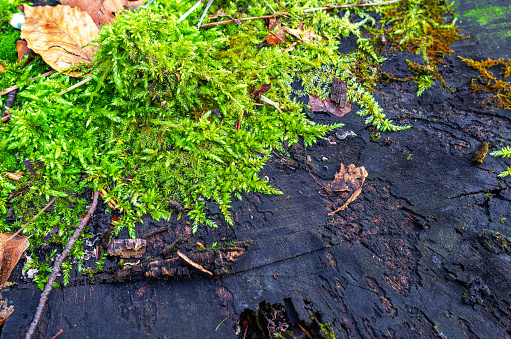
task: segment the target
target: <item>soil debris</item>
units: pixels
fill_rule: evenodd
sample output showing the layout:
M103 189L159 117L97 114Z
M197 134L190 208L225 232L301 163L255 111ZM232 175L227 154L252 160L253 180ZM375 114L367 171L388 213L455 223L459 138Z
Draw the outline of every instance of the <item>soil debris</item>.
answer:
M115 256L119 256L123 258L141 258L146 251L147 241L144 239L116 239L111 242L109 246L107 251L109 255Z

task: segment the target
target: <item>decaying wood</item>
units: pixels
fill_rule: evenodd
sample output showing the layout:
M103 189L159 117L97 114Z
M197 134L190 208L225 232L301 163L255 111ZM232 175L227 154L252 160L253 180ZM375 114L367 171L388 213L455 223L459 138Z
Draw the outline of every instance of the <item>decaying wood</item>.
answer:
M1 118L3 123L9 121L10 117L10 112L9 114L8 110L13 107L16 98L17 92L17 90L14 90L8 94L8 97L5 105L2 111Z
M479 148L474 154L473 159L472 157L472 162L482 164L489 149L489 145L487 142L483 142L480 146Z
M189 278L197 275L197 270L188 263L183 260L183 252L180 256L176 255L166 259L155 260L150 262L137 265L119 270L113 273L100 273L95 275L94 279L103 283L109 283L148 279L176 279ZM208 276L219 277L227 275L235 264L244 254L249 245L250 244L239 244L244 247L226 247L216 250L203 250L190 252L185 255L190 261L202 267Z
M109 246L107 251L109 255L115 256L119 256L123 258L141 258L146 251L147 241L144 239L116 239L111 242Z
M81 221L70 240L66 245L62 253L55 261L55 263L47 283L43 292L40 297L40 300L33 320L26 334L26 339L30 339L32 336L37 326L47 301L48 296L52 288L56 278L60 270L60 266L70 252L73 246L85 228L93 214L97 206L98 201L99 191L95 191L93 197L93 201L86 216Z
M337 103L340 108L344 108L346 104L347 83L344 81L337 78L333 78L332 81L331 101Z
M213 273L205 269L200 265L194 262L189 258L181 252L178 249L177 254L177 256L181 258L185 263L198 270L210 276L213 276Z

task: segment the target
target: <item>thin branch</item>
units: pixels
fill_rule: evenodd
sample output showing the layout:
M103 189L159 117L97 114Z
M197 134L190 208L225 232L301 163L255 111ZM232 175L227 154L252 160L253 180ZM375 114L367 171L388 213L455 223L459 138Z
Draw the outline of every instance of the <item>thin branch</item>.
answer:
M14 90L16 90L20 88L16 85L13 86L8 88L1 92L0 91L0 96L1 96L10 92ZM39 77L45 77L50 75L56 72L56 70L53 70L49 71L40 75L29 79L31 81Z
M57 94L61 95L64 94L92 80L92 77L87 77L85 79L70 87L66 90L62 91Z
M75 243L85 228L88 222L92 216L97 206L98 202L99 191L95 191L94 193L92 205L90 207L87 214L81 221L79 225L60 256L55 260L55 263L47 283L43 292L41 295L38 307L37 308L36 313L28 331L25 338L30 339L34 333L39 321L47 301L48 296L52 288L62 263L70 252Z
M202 23L207 14L208 11L211 5L214 0L209 0L203 13L198 24L197 25L197 29L200 29Z
M204 273L210 275L208 276L213 276L213 273L205 269L200 265L194 262L184 254L178 250L176 254L184 261L189 265L194 268Z
M229 20L223 21L204 24L199 27L202 28L220 25L234 23L244 21L249 21L261 19L266 19L278 17L288 15L288 13L280 12L276 12L275 14L256 17L241 18L234 20Z
M323 10L330 10L340 8L364 7L375 6L379 6L384 5L391 4L403 1L404 0L390 0L392 1L377 3L357 4L337 5L315 8L307 9L302 12L306 13L313 12ZM248 21L273 18L288 15L288 13L282 12L276 12L275 14L256 17L242 18L237 19L236 21L232 20L223 21L205 24L200 26L200 28L210 27L220 25L233 23L237 21Z
M11 238L13 238L26 228L27 226L33 222L44 212L50 207L52 206L56 199L56 197L53 197L48 204L44 207L29 221L15 233L13 235Z
M305 13L323 10L328 10L342 8L362 7L377 6L391 4L403 1L404 0L390 0L392 1L377 3L373 3L357 4L337 5L323 7L307 9L302 12Z
M196 9L204 2L204 0L200 0L193 6L184 14L177 20L177 23L179 23L185 19L187 17Z

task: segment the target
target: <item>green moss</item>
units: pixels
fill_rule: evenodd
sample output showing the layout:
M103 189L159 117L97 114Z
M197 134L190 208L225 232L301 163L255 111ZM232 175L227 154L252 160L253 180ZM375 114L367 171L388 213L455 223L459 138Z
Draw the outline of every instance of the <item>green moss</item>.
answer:
M321 35L322 39L303 43L292 37L278 46L258 46L269 33L265 21L259 20L198 30L194 26L200 15L199 10L178 25L177 18L193 5L194 1L160 0L151 6L118 15L116 21L102 29L97 43L100 48L91 67L92 81L64 95L57 94L80 80L59 74L29 82L29 78L46 70L40 60L20 71L17 64L7 65L7 71L0 76L0 89L16 83L21 88L9 123L0 125L0 231L17 229L44 206L51 197L58 197L54 212L44 214L26 229L34 246L41 244L46 233L54 227L59 228L52 238L52 242L65 244L87 203L79 194L105 188L108 199L114 199L123 215L115 231L126 227L133 237L135 224L147 212L156 219L169 218L174 212L169 200L178 202L193 221L195 230L200 224L217 225L206 217L204 209L207 201L217 203L227 223L232 223L230 204L232 199L241 198L239 192L280 193L258 174L266 163L272 150L301 141L307 146L342 124L328 126L315 124L306 118L303 105L291 99L292 94L328 96L328 87L335 76L348 82L347 100L359 104L366 123L381 131L398 131L408 127L393 125L371 95L379 75L380 58L371 38L362 34L361 28L371 29L377 21L362 10L303 13L303 9L322 6L321 1L280 1L291 15L279 18L284 26L295 28L300 24ZM262 15L272 12L264 2L241 1L215 1L211 13L221 9L233 17ZM250 95L252 89L270 83L272 88L264 95L280 105L280 110L264 105ZM348 54L338 53L338 38L356 36L358 49ZM27 172L18 183L5 178L5 172ZM12 225L5 222L7 209L11 209L19 220ZM27 160L36 166L37 174L31 176L24 168ZM82 257L82 241L73 248L73 257ZM291 82L302 81L304 90L292 90ZM409 8L400 6L395 14L403 16ZM435 22L436 28L441 29L443 22Z
M480 8L467 11L463 14L469 21L476 20L480 25L485 26L496 21L503 20L508 20L511 15L511 5L507 7L501 6L490 6L479 9Z
M6 27L0 30L0 42L1 40L0 49L0 60L4 60L10 63L15 63L17 60L16 41L20 39L20 31L10 26L6 26Z

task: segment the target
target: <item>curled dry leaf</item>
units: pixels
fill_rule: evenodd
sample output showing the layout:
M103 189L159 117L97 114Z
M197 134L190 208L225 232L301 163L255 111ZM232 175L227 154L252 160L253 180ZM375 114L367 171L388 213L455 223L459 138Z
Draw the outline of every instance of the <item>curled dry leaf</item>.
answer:
M61 0L61 5L67 5L74 8L77 8L88 13L96 24L99 29L101 26L106 25L114 21L116 13L124 9L130 10L138 7L144 5L144 2L140 0L130 1L132 0Z
M332 101L338 104L340 108L344 108L346 104L347 94L347 82L334 77L332 81L331 102Z
M281 22L278 19L272 18L270 19L269 20L269 33L268 37L265 37L264 40L269 44L277 45L284 41L286 38L286 33L282 26Z
M363 166L357 167L353 164L346 166L343 164L341 164L339 172L336 173L333 182L331 183L331 187L332 191L336 192L340 192L345 191L351 192L355 191L362 186L368 174L367 170Z
M256 99L258 99L270 89L271 89L271 84L264 84L257 88L256 90L252 91L251 95Z
M340 192L345 191L350 192L354 192L346 202L341 207L330 213L327 215L331 216L338 212L343 210L347 208L350 203L356 200L362 191L362 187L368 174L367 170L363 166L357 167L353 164L346 166L343 164L341 164L340 170L336 173L333 181L330 185L331 190L335 192Z
M322 39L320 35L317 34L312 31L312 28L308 27L307 29L303 29L303 23L302 23L296 28L298 29L294 29L287 27L283 27L283 30L294 37L304 42L311 43L315 41L318 41Z
M73 8L59 5L53 7L49 6L33 7L25 5L25 14L27 19L21 29L21 38L27 40L29 48L40 54L44 61L57 71L61 71L68 68L79 65L80 63L89 64L92 60L92 56L97 47L91 45L86 46L99 36L98 29L89 14L77 8ZM68 73L72 76L77 76L78 72Z
M0 236L0 260L1 264L0 271L0 289L4 286L8 279L12 271L16 265L24 251L29 247L29 238L25 236L16 235L12 233L2 233Z
M327 99L323 100L317 96L313 95L309 95L309 107L310 105L313 112L328 112L335 115L339 117L343 117L343 116L351 111L351 105L347 104L342 108L338 107L335 103Z
M20 62L22 58L26 55L29 55L32 51L28 48L27 43L25 40L18 40L17 43L16 48L18 55L18 62Z

